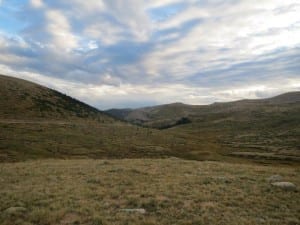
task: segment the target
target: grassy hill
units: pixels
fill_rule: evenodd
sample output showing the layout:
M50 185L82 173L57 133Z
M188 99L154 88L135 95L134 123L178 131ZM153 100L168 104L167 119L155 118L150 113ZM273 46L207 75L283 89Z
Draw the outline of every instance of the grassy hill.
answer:
M127 123L121 122L86 104L58 92L36 84L20 79L0 75L0 161L17 161L29 159L46 158L123 158L150 157L160 157L163 155L170 155L170 148L172 140L176 137L166 135L162 140L158 131L136 127Z
M196 113L190 115L191 124L175 127L172 132L182 133L190 137L204 136L211 133L212 141L222 146L220 154L254 158L286 159L299 161L300 153L300 92L296 93L289 93L269 99L257 100L245 100L229 103L219 103L208 106L198 108Z
M82 118L87 119L98 120L102 122L111 122L115 121L111 117L106 115L98 110L84 103L56 91L21 79L0 75L0 94L1 98L0 105L0 119L20 119L24 120L27 119L72 120Z
M198 157L200 153L209 155L217 151L219 155L261 159L271 159L276 160L281 159L294 160L299 161L300 153L300 92L293 92L267 99L253 100L243 100L225 103L216 103L209 105L198 106L196 105L187 105L179 103L144 108L127 111L126 117L120 117L122 114L119 109L119 118L143 126L161 129L170 128L162 131L165 134L170 134L180 137L184 140L184 144L190 147L189 156L194 155ZM185 123L179 123L184 119Z
M300 103L300 92L292 92L290 93L286 93L272 98L253 100L242 100L233 102L221 103L216 103L209 105L189 105L181 103L177 103L134 109L113 109L105 111L110 115L119 119L143 126L162 129L177 125L176 122L183 118L188 118L194 121L198 121L207 116L213 116L218 119L218 117L226 117L226 114L234 114L241 119L250 120L258 116L254 113L276 113L279 111L284 111L296 109L298 111Z
M265 100L246 100L229 103L218 103L207 106L191 106L178 103L154 107L150 107L132 111L127 109L129 118L133 118L145 127L140 127L114 119L106 114L77 100L55 91L27 81L0 75L0 161L19 161L28 159L51 158L153 158L176 157L198 160L212 160L236 162L246 162L250 160L269 162L273 161L300 162L299 140L300 132L300 118L299 93L288 94ZM153 129L153 127L168 128L163 130Z
M235 225L266 224L299 224L299 187L300 183L299 156L299 105L297 93L284 95L271 99L259 101L247 100L231 103L219 103L208 106L189 106L178 103L164 106L147 108L137 115L142 119L147 119L147 125L153 125L152 121L159 123L170 119L177 124L169 129L156 129L141 127L117 120L96 109L65 95L30 82L14 78L0 76L0 216L0 225L31 225L35 224L56 225L87 224L85 225L132 224L150 225L159 224L231 224ZM292 189L284 189L274 186L268 179L275 174L280 174L274 178L294 183Z

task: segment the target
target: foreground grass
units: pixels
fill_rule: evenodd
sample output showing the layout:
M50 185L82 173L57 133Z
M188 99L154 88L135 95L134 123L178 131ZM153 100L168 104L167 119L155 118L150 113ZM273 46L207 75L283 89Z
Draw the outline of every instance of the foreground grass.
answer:
M46 160L16 163L6 163L0 164L0 224L6 225L31 224L47 225L62 224L88 224L92 225L109 224L149 224L262 224L300 224L300 194L299 189L295 191L285 191L274 188L265 179L274 174L279 174L287 181L291 181L299 187L300 183L300 167L283 167L231 164L227 163L187 161L174 158L170 159L85 160ZM26 208L25 212L9 214L5 211L7 208L19 206ZM142 208L146 210L145 214L121 211L128 209Z

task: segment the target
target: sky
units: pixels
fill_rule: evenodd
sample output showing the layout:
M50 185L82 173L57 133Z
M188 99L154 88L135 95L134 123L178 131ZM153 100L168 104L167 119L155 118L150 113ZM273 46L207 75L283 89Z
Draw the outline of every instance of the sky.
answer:
M101 109L118 108L132 108L176 102L200 105L249 98L264 98L287 92L300 90L300 0L262 0L258 1L248 0L79 0L0 0L0 73L25 79L50 87Z

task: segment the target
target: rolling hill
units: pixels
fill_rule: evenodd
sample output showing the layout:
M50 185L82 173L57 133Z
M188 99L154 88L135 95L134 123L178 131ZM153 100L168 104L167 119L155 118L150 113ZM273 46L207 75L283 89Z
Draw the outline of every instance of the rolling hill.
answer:
M228 103L217 103L206 106L193 106L177 103L134 110L114 110L115 116L119 114L119 119L115 119L108 115L109 112L102 112L86 104L51 89L20 79L0 75L0 161L21 161L30 159L53 158L152 158L178 157L186 159L240 162L258 161L263 162L300 162L300 114L299 93L289 93L269 99L259 100L244 100ZM133 125L127 121L136 123L145 127Z
M269 99L249 100L243 100L225 103L216 103L209 105L189 105L178 103L142 108L129 111L127 108L125 113L121 110L111 110L106 112L119 118L129 122L147 127L164 129L162 133L176 135L184 139L190 145L196 146L189 152L198 156L200 152L210 154L215 151L224 156L227 155L260 159L290 159L299 161L300 153L300 92L293 92L280 95ZM187 123L179 123L184 120ZM205 151L205 147L210 150Z
M0 119L23 119L64 120L77 119L82 118L96 120L103 122L111 122L115 121L111 117L106 115L95 108L54 90L20 79L1 75L0 78L0 94L1 98L0 105Z
M20 161L28 159L49 158L143 158L160 157L163 155L170 155L170 148L172 140L177 138L166 135L164 139L162 140L158 131L137 127L115 119L92 107L75 99L45 87L20 79L0 75L0 161Z
M217 115L221 118L225 114L232 113L239 117L245 117L246 120L250 120L256 117L255 112L260 113L266 112L275 113L282 110L287 111L295 109L298 110L300 103L300 92L293 92L287 93L271 98L254 100L241 100L233 102L219 103L214 103L210 105L189 105L181 103L175 103L135 109L111 109L106 111L106 113L116 118L136 124L148 127L156 128L160 129L169 128L177 125L181 125L181 123L175 123L184 118L188 118L194 121L198 120L209 115Z

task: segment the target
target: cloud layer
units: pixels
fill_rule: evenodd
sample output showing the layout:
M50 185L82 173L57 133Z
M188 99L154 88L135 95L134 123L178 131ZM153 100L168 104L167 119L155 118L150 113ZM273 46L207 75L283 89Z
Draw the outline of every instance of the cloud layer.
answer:
M73 0L65 1L51 0L33 0L29 1L5 0L0 3L0 73L11 75L34 81L59 90L89 103L101 109L116 107L135 107L181 101L192 104L205 104L217 101L228 101L243 98L252 98L265 97L288 91L300 90L300 3L296 0L285 1L273 0L262 0L258 3L248 0L230 0L226 1L216 0L109 0L91 0L87 1Z

